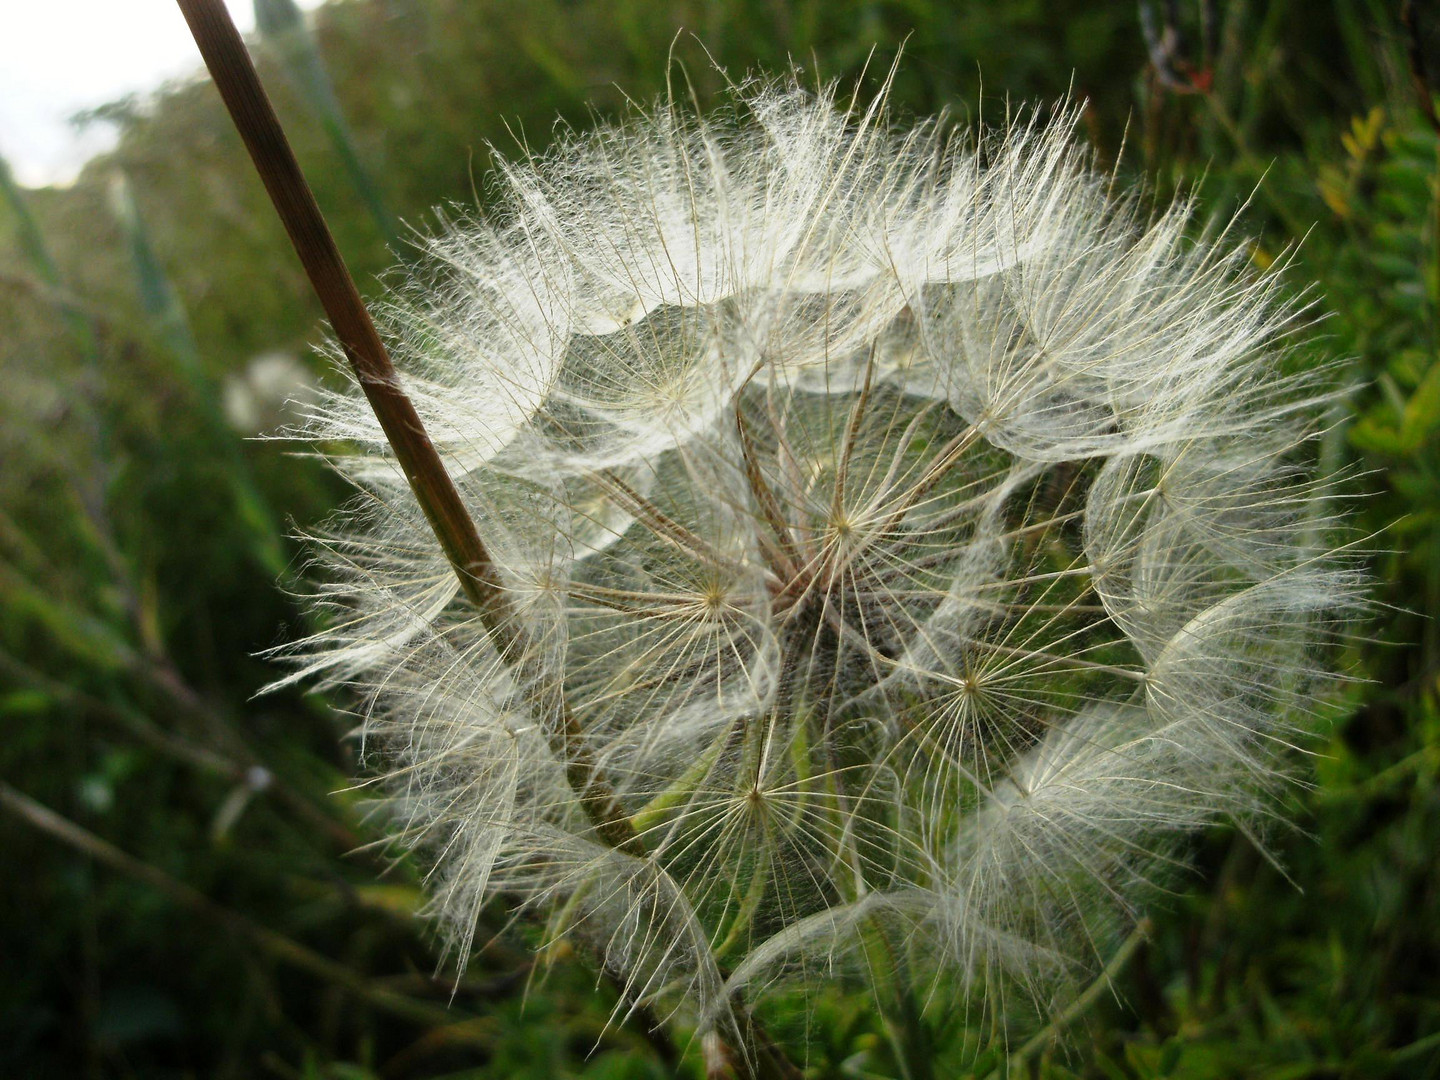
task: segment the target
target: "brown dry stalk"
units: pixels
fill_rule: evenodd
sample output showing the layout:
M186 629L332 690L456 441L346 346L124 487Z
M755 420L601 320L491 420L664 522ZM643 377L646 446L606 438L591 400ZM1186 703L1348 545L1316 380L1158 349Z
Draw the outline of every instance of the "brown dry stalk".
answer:
M177 0L206 64L362 388L420 504L468 596L491 623L503 624L504 599L490 556L406 393L307 183L240 36L221 0Z
M525 650L495 567L458 492L407 394L330 232L223 0L177 0L202 56L363 391L433 531L499 652L519 655ZM637 853L639 841L610 785L600 776L585 746L578 724L561 701L556 745L566 763L567 775L601 836L610 844Z

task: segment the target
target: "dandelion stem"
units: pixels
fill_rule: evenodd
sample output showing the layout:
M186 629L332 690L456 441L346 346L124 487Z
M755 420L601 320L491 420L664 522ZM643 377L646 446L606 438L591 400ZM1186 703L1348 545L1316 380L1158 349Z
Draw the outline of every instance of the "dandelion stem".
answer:
M460 496L407 394L332 236L223 0L177 0L199 49L363 391L433 531L499 651L512 655L522 652L520 637L492 560ZM580 727L562 704L557 745L566 763L567 775L601 836L613 846L634 849L638 842L609 784L600 776L582 743Z
M222 0L177 0L199 49L358 380L424 512L469 597L486 616L487 623L503 624L503 598L491 559L413 405L401 386L395 369L344 262L246 50Z

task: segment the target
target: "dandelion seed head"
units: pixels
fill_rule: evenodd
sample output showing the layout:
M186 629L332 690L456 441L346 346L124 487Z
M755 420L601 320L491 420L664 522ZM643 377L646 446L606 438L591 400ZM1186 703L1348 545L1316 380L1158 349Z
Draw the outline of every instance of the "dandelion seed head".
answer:
M1147 217L1093 172L1073 141L1074 109L1024 116L974 138L936 121L897 131L879 100L842 108L833 91L758 82L738 89L729 118L702 121L667 103L617 126L564 137L549 155L502 167L503 210L450 221L430 246L433 270L387 311L397 362L493 558L516 631L499 642L466 603L360 401L340 394L316 408L311 433L358 447L339 462L362 494L317 547L331 627L302 646L299 675L358 685L369 697L364 736L391 769L398 833L432 860L434 911L463 958L484 899L504 890L591 946L636 1000L687 1008L705 1028L732 1023L734 1003L782 978L825 976L861 956L865 934L888 935L936 991L993 999L1017 987L1038 998L1095 960L1191 830L1262 809L1323 676L1316 650L1363 585L1328 545L1335 513L1304 463L1327 397L1323 370L1294 374L1284 362L1297 316L1224 231L1194 238L1189 203ZM604 776L635 843L607 843L572 779L580 758Z

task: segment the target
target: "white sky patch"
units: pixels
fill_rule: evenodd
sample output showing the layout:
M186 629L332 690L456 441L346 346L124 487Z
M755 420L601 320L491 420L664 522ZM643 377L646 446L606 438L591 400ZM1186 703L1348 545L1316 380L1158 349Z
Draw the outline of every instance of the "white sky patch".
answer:
M0 0L0 148L22 186L71 183L88 158L113 146L117 134L112 124L97 123L80 133L69 121L70 115L135 93L143 96L168 80L197 72L203 65L175 0ZM251 0L225 0L242 33L253 31L254 18ZM322 0L297 0L302 8L315 8Z

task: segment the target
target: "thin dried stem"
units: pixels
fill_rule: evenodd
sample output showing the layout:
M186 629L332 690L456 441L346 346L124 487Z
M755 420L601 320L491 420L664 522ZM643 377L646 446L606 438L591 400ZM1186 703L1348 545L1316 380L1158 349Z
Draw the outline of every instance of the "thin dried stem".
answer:
M360 384L425 515L455 569L466 595L481 611L489 629L503 639L507 634L504 596L491 559L414 406L401 387L395 369L344 262L232 20L221 0L177 0L199 49Z
M523 641L490 554L407 394L302 172L240 36L221 0L177 0L199 49L363 391L428 522L498 650L511 656L524 653ZM567 775L601 836L611 845L635 851L638 841L610 785L599 774L583 743L579 726L562 703L555 743L566 763Z

